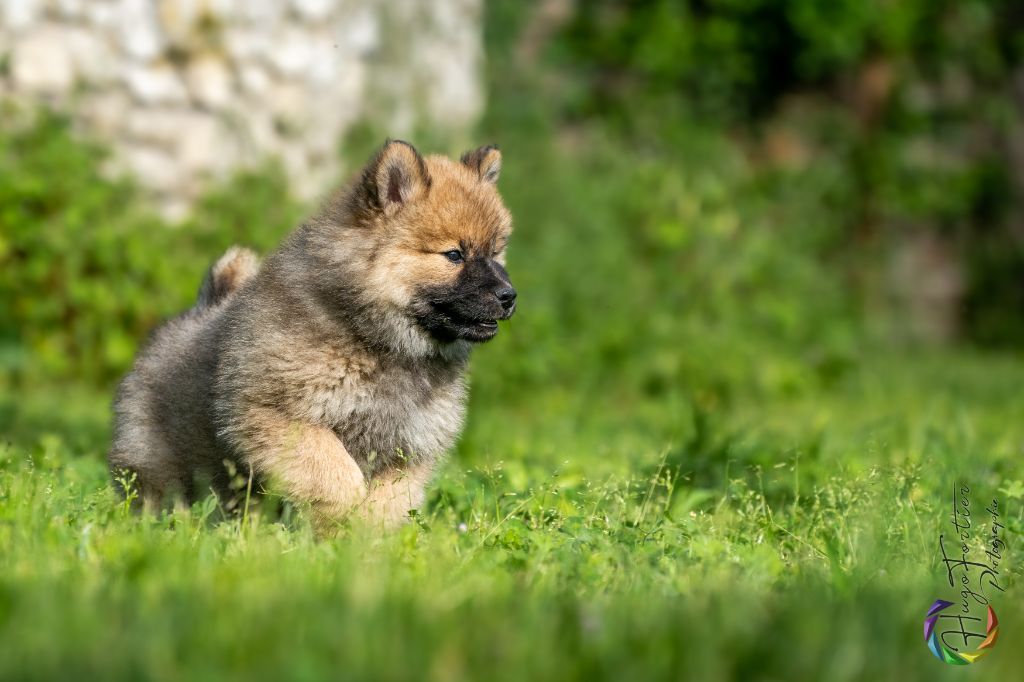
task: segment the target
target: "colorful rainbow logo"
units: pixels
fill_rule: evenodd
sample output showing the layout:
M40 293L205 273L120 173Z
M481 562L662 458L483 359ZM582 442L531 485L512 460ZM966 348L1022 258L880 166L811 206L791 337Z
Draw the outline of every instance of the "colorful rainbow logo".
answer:
M950 606L952 602L939 599L932 604L927 613L924 622L924 639L930 651L940 660L952 665L966 665L977 661L989 653L997 641L999 633L998 621L995 613L990 605L987 610L987 621L986 638L974 652L957 652L944 645L935 629L939 613Z

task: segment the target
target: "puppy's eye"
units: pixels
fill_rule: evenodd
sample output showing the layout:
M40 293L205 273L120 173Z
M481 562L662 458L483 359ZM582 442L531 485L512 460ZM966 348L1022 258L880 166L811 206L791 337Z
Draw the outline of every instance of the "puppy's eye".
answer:
M450 262L455 263L459 263L463 262L464 258L463 254L459 249L454 249L444 252L443 254Z

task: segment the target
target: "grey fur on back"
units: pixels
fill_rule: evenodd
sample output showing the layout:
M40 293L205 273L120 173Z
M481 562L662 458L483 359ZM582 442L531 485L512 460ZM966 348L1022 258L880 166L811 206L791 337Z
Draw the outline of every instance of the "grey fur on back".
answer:
M195 498L196 474L206 473L211 480L222 478L222 468L211 466L220 456L215 426L210 419L213 403L213 382L216 372L221 322L230 297L256 275L259 259L250 250L233 247L211 267L202 284L195 307L159 327L138 355L133 369L120 384L114 403L114 431L109 461L113 473L120 479L122 474L135 475L134 483L144 500L159 504L165 496L181 495L187 502Z

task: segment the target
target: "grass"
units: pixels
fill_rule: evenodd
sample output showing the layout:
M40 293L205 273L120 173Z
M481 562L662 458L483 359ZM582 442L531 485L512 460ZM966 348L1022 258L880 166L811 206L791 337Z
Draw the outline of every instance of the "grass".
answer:
M466 679L937 679L1013 679L1024 659L1011 644L1024 627L1015 588L1020 576L1021 489L1019 464L1024 425L1024 364L1017 359L960 353L878 359L863 363L828 393L766 406L738 401L729 411L663 403L664 419L685 424L670 440L657 432L616 428L655 406L619 405L619 420L606 411L607 427L581 416L577 431L565 427L557 386L532 398L547 410L511 410L484 395L475 400L466 437L417 520L387 538L351 532L332 542L316 543L300 517L219 520L214 498L164 518L136 518L112 495L101 459L104 410L52 423L52 432L5 448L0 474L0 679L55 678L68 672L106 679ZM919 637L922 613L943 586L936 539L946 520L949 488L958 476L981 495L999 495L1007 506L1009 590L996 604L1006 635L991 657L965 671L931 659ZM478 374L501 359L500 346L480 353ZM90 423L97 437L69 446L83 422ZM40 392L51 412L62 396Z

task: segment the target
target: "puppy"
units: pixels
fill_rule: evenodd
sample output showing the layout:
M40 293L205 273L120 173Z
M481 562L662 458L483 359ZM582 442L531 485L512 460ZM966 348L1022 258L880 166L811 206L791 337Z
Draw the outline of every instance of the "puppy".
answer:
M229 506L239 501L231 482L238 474L308 507L319 530L354 515L383 526L396 525L423 504L426 484L462 428L467 397L466 368L472 346L495 337L499 321L513 316L517 297L504 266L512 220L496 189L502 155L491 145L467 153L457 162L441 156L422 156L408 142L388 141L353 184L327 201L318 214L296 229L262 264L248 249L232 248L209 270L193 308L159 328L119 387L114 406L114 437L108 460L116 483L130 481L143 507L158 508L170 498L190 502L209 484Z

